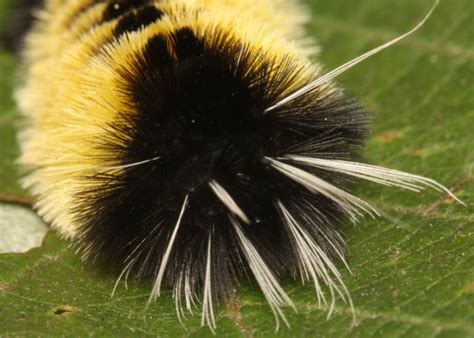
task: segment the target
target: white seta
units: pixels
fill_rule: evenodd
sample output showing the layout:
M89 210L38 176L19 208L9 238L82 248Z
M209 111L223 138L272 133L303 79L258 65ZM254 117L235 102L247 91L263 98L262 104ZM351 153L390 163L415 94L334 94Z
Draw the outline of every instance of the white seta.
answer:
M202 310L202 317L201 326L207 324L211 331L215 334L216 325L214 311L213 307L211 275L211 268L212 262L211 258L212 250L211 252L212 240L212 230L209 234L208 243L207 255L205 277Z
M371 165L349 161L339 160L331 160L325 159L291 155L286 155L280 159L290 161L344 174L388 186L393 186L417 192L419 192L426 187L432 188L441 192L445 192L459 203L465 205L462 201L458 198L448 189L439 183L432 179L421 176L403 172L397 170Z
M230 219L238 238L240 246L252 272L268 303L274 315L276 322L276 331L278 331L280 326L280 317L288 328L290 326L281 308L285 304L291 306L296 311L294 304L279 284L262 258L259 254L258 251L251 242L245 235L239 223L231 215Z
M244 222L248 224L252 223L244 212L238 205L228 192L216 180L212 180L209 185L212 190L219 199L229 210L233 214L237 216Z
M176 237L186 208L188 204L189 199L189 195L186 195L177 221L172 234L169 240L167 248L161 260L161 264L157 273L147 305L156 300L156 298L160 295L160 291L163 277Z
M298 98L313 90L317 89L318 87L331 80L350 69L359 63L395 44L416 32L429 18L439 3L440 0L436 0L432 7L422 20L413 28L409 31L377 47L353 59L331 71L316 79L312 82L302 87L265 110L265 113L269 112Z

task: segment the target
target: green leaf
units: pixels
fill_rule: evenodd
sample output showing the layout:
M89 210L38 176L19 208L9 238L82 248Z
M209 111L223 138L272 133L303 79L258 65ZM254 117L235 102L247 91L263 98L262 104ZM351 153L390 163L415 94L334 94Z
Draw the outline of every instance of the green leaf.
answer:
M0 74L2 74L0 81L0 192L10 194L25 195L18 183L18 174L15 161L19 153L16 145L15 134L15 126L17 119L17 113L12 98L12 91L14 75L14 64L13 57L3 52L0 45Z
M326 321L327 309L318 308L313 288L288 279L282 284L295 302L298 313L285 309L292 328L281 328L277 335L288 337L470 337L474 336L474 219L472 206L463 207L436 193L415 194L361 183L355 192L383 211L384 217L374 220L367 219L357 226L347 225L344 230L350 250L349 263L354 274L342 273L355 303L356 325L352 324L351 310L340 301L336 303L335 314ZM450 187L470 206L474 196L473 174L474 164L474 99L473 90L474 68L474 3L470 0L444 0L425 26L415 35L354 68L339 78L339 82L373 111L373 132L365 151L365 161L431 177ZM178 322L169 290L144 313L143 309L151 286L130 282L127 290L121 284L114 298L110 297L116 278L82 263L64 241L51 231L42 246L25 254L0 254L0 336L164 336L212 336L208 328L200 328L200 317L198 313L184 322L186 329ZM323 51L318 58L327 69L331 69L373 47L406 31L423 16L432 4L432 0L353 0L307 0L313 19L307 30L319 41ZM244 281L232 302L219 310L217 336L274 336L275 322L258 288ZM23 194L17 184L14 160L18 153L15 143L14 128L17 113L10 98L15 66L12 56L0 52L0 193ZM4 7L0 7L0 18L4 16Z

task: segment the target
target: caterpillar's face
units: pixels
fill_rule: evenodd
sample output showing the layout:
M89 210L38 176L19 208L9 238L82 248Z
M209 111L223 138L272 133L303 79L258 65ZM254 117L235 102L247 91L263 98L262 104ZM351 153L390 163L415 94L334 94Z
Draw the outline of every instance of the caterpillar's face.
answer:
M173 278L172 270L179 269L179 262L201 261L205 257L187 257L203 248L209 232L214 226L223 229L213 243L217 247L223 243L234 243L224 239L232 234L230 218L235 219L244 225L249 236L264 255L273 255L275 272L291 265L293 254L276 202L284 201L287 206L299 205L301 222L321 221L320 229L312 227L314 237L324 227L333 227L328 220L341 216L340 207L325 196L311 192L274 169L268 159L291 154L318 155L327 158L349 158L363 137L365 120L356 105L336 89L315 90L299 99L270 111L265 111L283 97L312 79L306 76L305 64L290 56L277 58L259 47L243 43L221 31L201 36L190 28L184 27L170 34L153 36L127 66L116 70L122 100L131 106L132 113L117 112L116 120L97 144L119 165L89 177L93 184L77 194L79 220L83 241L90 246L90 256L99 253L107 260L115 259L124 264L132 255L140 274L155 274L139 267L152 265L139 263L162 257L186 196L188 201L176 247L188 247L196 249L177 251L170 265L168 278ZM237 247L221 247L222 254L217 263L229 281ZM321 238L320 243L331 251L342 242L337 236L330 239ZM321 173L323 177L334 183L333 175ZM314 208L323 211L315 216ZM304 220L305 213L312 217Z

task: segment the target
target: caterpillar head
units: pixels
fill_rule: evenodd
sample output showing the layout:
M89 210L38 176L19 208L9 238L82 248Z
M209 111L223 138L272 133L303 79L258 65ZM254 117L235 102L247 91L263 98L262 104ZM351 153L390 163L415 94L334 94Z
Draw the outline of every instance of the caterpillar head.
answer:
M345 216L341 206L327 195L309 189L285 173L281 158L289 154L332 159L351 159L365 136L366 116L355 102L332 85L323 85L290 102L267 111L287 95L310 82L318 75L315 68L309 66L305 58L280 48L270 48L246 41L219 27L197 30L190 27L181 28L150 36L142 46L123 59L127 61L110 67L114 94L115 116L99 139L93 141L110 167L89 175L90 185L77 194L80 234L89 256L118 261L143 275L157 275L156 267L169 249L170 256L164 277L170 285L176 285L186 269L192 270L191 288L200 288L203 282L208 238L213 233L214 265L222 274L215 290L217 298L232 290L231 283L243 260L234 229L237 221L264 261L270 262L273 273L303 269L294 246L294 239L285 226L284 210L291 211L310 237L330 255L341 256L342 240L335 228L335 221ZM304 168L307 172L314 173L331 184L343 185L347 182L337 174L314 168ZM181 210L179 232L173 237ZM109 56L111 65L114 55L112 51ZM171 238L174 246L168 249Z

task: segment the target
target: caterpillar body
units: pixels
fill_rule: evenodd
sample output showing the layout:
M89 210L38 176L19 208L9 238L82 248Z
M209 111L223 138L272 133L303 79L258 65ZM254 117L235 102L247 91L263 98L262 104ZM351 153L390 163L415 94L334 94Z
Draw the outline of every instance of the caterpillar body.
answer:
M24 115L19 137L22 154L19 161L25 173L22 183L36 198L35 207L40 215L78 248L85 260L116 266L120 271L117 284L132 275L153 280L149 303L157 299L164 284L172 289L179 317L201 302L203 324L215 329L215 306L232 295L236 281L246 275L258 284L275 316L278 327L280 321L288 324L281 306L295 306L278 282L278 276L289 274L314 284L317 302L328 305L331 313L336 296L353 306L350 295L336 267L336 261L346 266L344 241L338 228L348 220L356 223L363 214L377 216L377 211L366 202L348 192L351 182L360 179L416 191L428 186L449 193L447 189L431 179L357 162L367 131L368 115L360 105L333 82L333 78L365 59L414 32L428 16L411 31L327 73L310 59L316 47L303 35L304 11L295 0L129 0L111 1L89 0L47 0L36 14L37 19L26 39L23 51L26 78L15 96Z

